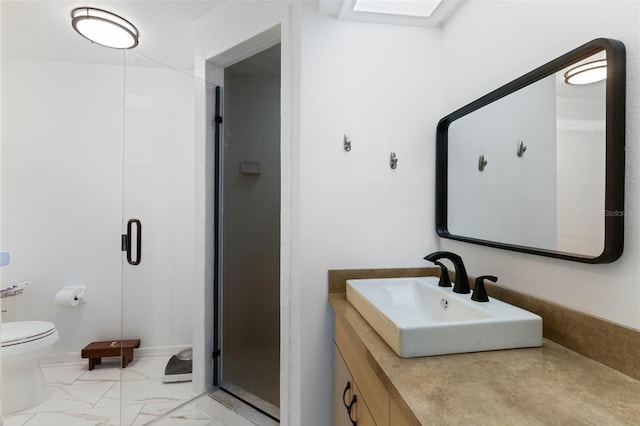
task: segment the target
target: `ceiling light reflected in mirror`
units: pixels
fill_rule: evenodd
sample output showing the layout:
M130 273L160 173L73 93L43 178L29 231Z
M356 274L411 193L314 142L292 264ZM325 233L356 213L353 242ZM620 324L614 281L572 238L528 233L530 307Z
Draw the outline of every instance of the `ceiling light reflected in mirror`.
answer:
M566 84L579 85L589 84L604 80L607 78L607 63L606 59L598 60L581 64L571 68L565 72L564 77Z

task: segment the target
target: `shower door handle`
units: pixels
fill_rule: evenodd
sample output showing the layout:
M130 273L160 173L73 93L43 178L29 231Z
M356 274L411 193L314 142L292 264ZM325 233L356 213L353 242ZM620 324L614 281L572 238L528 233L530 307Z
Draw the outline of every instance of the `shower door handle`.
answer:
M140 220L136 219L130 219L127 224L127 233L123 237L123 249L126 253L128 263L132 265L139 265L141 260L141 239L142 229ZM135 251L136 256L134 261L132 254L132 237L133 225L136 225L136 247Z

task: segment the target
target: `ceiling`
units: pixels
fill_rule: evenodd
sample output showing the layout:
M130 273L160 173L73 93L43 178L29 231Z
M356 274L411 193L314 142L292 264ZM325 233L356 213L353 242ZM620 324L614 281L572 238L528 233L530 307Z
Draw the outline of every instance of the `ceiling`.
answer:
M57 61L114 64L123 64L125 60L140 55L171 67L192 73L194 64L192 28L195 20L225 2L225 0L91 0L86 1L70 0L0 0L1 14L1 50L3 56L23 57ZM134 24L140 32L140 45L131 51L135 54L128 57L120 50L107 48L90 42L77 34L71 27L70 10L82 6L96 7L116 13ZM363 14L348 12L355 0L305 0L316 6L319 12L339 18L409 25L439 25L465 0L444 0L430 18L419 18L373 14ZM274 1L270 0L253 0L258 1Z
M79 35L72 29L70 14L72 9L81 6L89 6L108 10L121 16L133 23L140 31L140 44L133 52L178 69L192 71L194 62L192 32L193 21L224 2L220 0L146 0L124 1L107 0L97 1L66 1L52 0L40 1L24 0L18 1L0 0L1 12L2 55L64 61L115 64L123 64L124 56L122 51L93 44Z

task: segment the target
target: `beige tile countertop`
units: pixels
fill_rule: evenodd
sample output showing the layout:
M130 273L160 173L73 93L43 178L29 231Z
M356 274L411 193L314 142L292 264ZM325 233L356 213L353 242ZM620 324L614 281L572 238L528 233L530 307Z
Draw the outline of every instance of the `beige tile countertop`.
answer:
M329 300L338 321L345 323L351 337L366 349L367 360L386 387L391 397L410 410L421 425L640 425L640 381L632 378L546 339L542 347L415 358L400 358L393 351L360 315L346 299L345 293L330 293Z

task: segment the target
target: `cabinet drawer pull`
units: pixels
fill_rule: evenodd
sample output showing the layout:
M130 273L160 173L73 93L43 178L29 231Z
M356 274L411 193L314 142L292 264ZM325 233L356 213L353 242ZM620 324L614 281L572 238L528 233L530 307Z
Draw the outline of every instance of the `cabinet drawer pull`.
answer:
M349 406L347 403L345 398L348 390L351 389L351 383L349 382L347 382L346 386L343 392L342 399L344 405L348 410Z
M357 426L357 418L355 421L352 417L352 410L357 401L357 397L354 394L350 403L347 408L348 415L350 420L351 421L353 426Z

